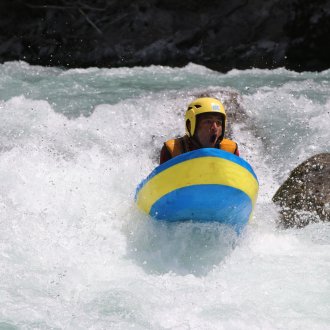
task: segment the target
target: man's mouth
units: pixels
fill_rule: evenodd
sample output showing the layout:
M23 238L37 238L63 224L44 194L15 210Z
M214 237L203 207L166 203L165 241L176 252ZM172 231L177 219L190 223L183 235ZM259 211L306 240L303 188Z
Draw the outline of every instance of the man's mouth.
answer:
M216 134L212 134L210 137L210 143L212 143L212 144L216 141L217 137L217 135Z

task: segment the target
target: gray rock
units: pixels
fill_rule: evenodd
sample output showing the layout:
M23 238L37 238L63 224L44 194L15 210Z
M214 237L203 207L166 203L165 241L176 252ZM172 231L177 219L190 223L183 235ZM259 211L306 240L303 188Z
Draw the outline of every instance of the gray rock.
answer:
M321 153L310 158L301 164L292 171L289 177L283 184L276 193L273 198L274 202L281 207L280 214L280 223L284 228L295 227L302 227L311 222L322 221L330 221L330 153Z

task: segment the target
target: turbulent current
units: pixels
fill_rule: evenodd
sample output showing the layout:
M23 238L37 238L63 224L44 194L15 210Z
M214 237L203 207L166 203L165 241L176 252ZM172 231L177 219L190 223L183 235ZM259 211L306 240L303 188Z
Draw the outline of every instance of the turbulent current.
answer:
M9 62L0 66L0 329L227 329L330 329L330 223L314 223L302 229L281 229L278 225L278 211L270 199L293 168L314 154L330 151L330 71L297 73L285 69L232 71L224 75L193 64L180 69L163 67L100 69L96 68L67 70L34 66L21 62ZM238 142L241 156L253 166L260 183L260 192L253 219L240 237L221 225L188 222L168 225L153 221L136 209L134 195L136 186L157 164L160 149L164 141L184 133L184 113L186 105L199 94L207 94L222 98L223 93L238 93L236 100L247 115L246 120L232 121L233 139Z

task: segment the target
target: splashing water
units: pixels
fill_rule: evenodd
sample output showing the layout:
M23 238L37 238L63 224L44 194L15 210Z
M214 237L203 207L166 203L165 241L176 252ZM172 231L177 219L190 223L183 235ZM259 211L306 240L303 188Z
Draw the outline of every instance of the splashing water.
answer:
M330 323L330 227L328 223L315 223L302 229L280 230L276 225L278 214L271 201L273 194L295 166L316 153L329 151L330 71L302 73L291 72L283 69L232 71L224 75L193 64L180 69L163 67L71 70L31 66L23 62L11 62L0 65L0 183L0 329L296 329L300 328L327 329ZM183 114L187 103L202 92L223 98L223 91L240 93L239 102L249 116L245 121L232 125L234 138L239 144L242 157L251 163L260 180L260 193L253 220L239 239L230 229L217 224L184 223L167 225L153 221L136 209L133 200L136 185L157 165L158 154L163 142L184 132Z

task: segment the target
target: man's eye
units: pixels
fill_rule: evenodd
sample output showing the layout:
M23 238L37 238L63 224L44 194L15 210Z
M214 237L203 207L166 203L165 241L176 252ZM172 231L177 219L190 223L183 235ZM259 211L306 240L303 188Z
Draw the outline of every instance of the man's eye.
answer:
M205 125L209 126L214 124L215 123L218 127L222 125L222 124L221 120L214 120L210 119L206 119L202 121L202 124Z

